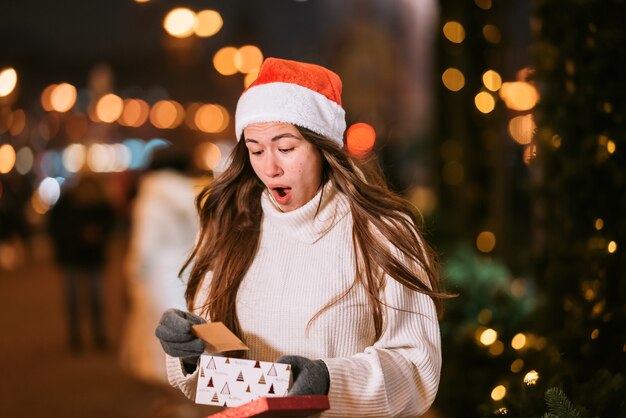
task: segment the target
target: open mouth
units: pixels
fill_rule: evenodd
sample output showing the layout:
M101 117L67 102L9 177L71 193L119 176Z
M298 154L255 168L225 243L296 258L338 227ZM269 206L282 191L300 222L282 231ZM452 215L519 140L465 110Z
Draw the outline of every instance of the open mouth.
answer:
M287 187L275 187L271 189L271 190L274 197L278 204L286 204L290 200L291 194L291 188Z

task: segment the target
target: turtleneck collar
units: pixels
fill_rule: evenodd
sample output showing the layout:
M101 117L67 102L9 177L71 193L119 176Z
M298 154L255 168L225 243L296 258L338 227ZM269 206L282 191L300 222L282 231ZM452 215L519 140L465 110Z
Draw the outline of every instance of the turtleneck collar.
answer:
M297 209L287 212L282 212L267 189L262 193L262 207L265 220L294 239L304 243L312 244L321 238L349 212L349 204L346 196L336 190L332 182L328 181L309 202Z

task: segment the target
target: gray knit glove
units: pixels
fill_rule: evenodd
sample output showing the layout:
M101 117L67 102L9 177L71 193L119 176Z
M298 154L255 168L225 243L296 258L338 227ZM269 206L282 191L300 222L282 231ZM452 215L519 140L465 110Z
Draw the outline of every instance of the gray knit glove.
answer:
M180 358L187 372L191 373L196 369L199 356L204 352L204 342L192 333L192 325L207 323L202 317L177 309L167 309L162 316L160 322L155 331L155 335L159 338L161 344L165 352L171 356Z
M301 356L287 355L279 358L276 363L291 364L291 371L293 379L293 384L288 394L290 396L315 395L327 395L329 390L330 380L329 373L326 364L321 360L311 360Z

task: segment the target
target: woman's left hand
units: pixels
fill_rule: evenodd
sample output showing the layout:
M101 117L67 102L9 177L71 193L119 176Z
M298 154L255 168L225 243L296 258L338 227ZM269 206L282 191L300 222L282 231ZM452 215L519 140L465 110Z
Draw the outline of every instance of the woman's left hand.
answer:
M329 373L325 363L321 360L311 360L305 357L293 355L288 355L278 358L277 363L291 364L291 371L293 379L293 383L288 394L290 396L315 395L327 395L329 390L330 380Z

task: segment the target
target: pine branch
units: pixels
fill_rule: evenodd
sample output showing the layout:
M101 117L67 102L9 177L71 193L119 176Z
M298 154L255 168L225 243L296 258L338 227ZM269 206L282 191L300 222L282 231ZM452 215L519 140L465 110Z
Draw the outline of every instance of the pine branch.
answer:
M554 387L556 388L551 388L546 391L545 396L546 403L550 412L544 415L544 418L583 418L582 412L572 404L561 389Z

